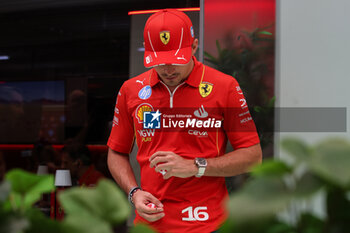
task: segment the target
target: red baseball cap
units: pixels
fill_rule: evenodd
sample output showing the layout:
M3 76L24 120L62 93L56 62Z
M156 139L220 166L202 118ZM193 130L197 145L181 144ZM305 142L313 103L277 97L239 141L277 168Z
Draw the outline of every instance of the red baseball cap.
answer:
M188 64L192 58L192 46L194 39L194 34L192 22L186 14L180 11L173 9L164 9L150 16L146 23L144 30L144 40L145 44L144 63L144 67L150 67L167 64L180 65Z

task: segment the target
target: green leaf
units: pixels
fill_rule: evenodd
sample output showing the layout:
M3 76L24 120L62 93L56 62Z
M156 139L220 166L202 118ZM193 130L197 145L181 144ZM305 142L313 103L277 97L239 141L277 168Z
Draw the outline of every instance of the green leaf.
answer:
M262 107L260 106L254 106L254 111L258 113L262 111Z
M155 233L155 231L154 231L148 226L144 224L136 224L135 226L131 228L130 233Z
M308 213L303 213L300 217L298 224L298 229L302 230L303 233L317 233L324 232L325 226L326 228L326 223L320 219Z
M29 209L26 213L30 221L30 226L26 231L26 233L48 233L46 232L55 233L60 233L64 232L62 226L61 222L55 221L47 217L41 212L37 209L31 208L33 209Z
M8 213L0 213L0 232L3 233L20 233L24 232L24 230L28 228L30 224L27 218L13 214L14 213L6 212Z
M273 96L268 102L267 107L272 108L273 108L276 100L276 96Z
M286 223L278 222L280 223L276 223L269 227L266 232L269 233L297 233L293 228L293 227L286 224Z
M11 192L8 199L7 199L3 205L4 210L8 211L15 210L13 211L19 210L23 201L23 199L21 195L17 193ZM24 204L22 208L24 211Z
M8 197L10 193L11 186L9 182L3 181L0 185L0 203L1 203L5 202Z
M76 216L93 217L107 222L111 224L118 224L126 220L130 213L130 207L128 202L123 192L111 181L104 179L106 180L101 180L95 188L72 188L63 192L59 193L58 197L65 211L69 215Z
M38 201L43 193L47 193L52 191L55 189L54 182L54 177L51 175L43 175L39 176L35 174L27 172L23 170L19 169L15 169L8 172L5 176L6 180L8 180L11 184L12 191L11 194L14 194L14 198L17 200L16 195L23 197L23 201L20 205L26 208L29 207L37 201Z
M68 215L65 219L63 223L65 231L63 232L71 233L69 232L80 233L113 233L111 226L105 221L101 219L93 217L94 216L80 215L82 216L76 215Z
M321 177L334 184L340 186L344 188L350 188L350 145L348 141L341 139L330 139L323 142L316 146L312 159L309 164L311 170L315 173Z
M295 159L296 163L306 162L306 161L310 159L311 150L308 146L308 145L301 141L301 140L293 138L286 138L288 139L283 139L281 143L282 148Z
M231 233L235 232L235 226L233 222L233 221L228 220L224 222L221 226L219 230L220 233Z
M314 194L321 189L324 185L324 184L318 177L313 174L309 172L306 172L298 181L296 185L296 187L294 191L295 196L299 198L307 198Z
M270 32L266 31L261 31L257 33L259 34L266 35L271 35L269 36L274 35Z
M252 170L252 175L255 176L272 176L281 177L292 172L292 168L288 166L284 162L276 160L264 160L262 164L255 166Z
M292 197L290 192L287 189L281 179L268 177L258 177L247 182L245 186L239 191L235 194L231 196L229 201L230 219L240 224L248 221L252 221L273 216L286 208Z
M11 183L12 191L13 191L20 194L25 194L29 191L39 192L44 193L51 192L54 188L54 177L51 175L44 175L39 176L35 174L19 169L15 169L8 172L5 176L6 180L10 181Z
M210 61L214 63L215 62L217 62L217 60L214 56L209 53L205 51L204 50L204 55L210 59L207 61Z
M222 50L220 44L218 40L216 40L216 46L218 51L219 57L222 52Z

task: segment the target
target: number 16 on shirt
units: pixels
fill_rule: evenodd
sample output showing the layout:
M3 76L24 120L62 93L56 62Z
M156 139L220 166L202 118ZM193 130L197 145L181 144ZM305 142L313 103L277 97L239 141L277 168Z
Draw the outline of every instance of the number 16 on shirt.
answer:
M205 206L193 208L194 207L190 206L182 210L182 213L188 213L188 216L182 218L182 221L205 221L209 219L209 214L202 210L207 210L207 207Z

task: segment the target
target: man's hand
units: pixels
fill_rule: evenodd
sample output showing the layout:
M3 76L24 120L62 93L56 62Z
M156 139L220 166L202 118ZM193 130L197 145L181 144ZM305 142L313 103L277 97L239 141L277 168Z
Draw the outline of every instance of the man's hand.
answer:
M152 168L154 167L157 172L166 171L166 172L163 176L164 179L167 179L171 177L177 177L184 178L191 177L197 174L198 170L198 169L193 160L185 159L182 157L172 152L170 152L158 151L151 156L149 160L150 162L150 167Z
M134 204L137 211L140 216L150 222L154 222L164 217L165 216L164 212L163 205L159 200L150 193L142 190L137 190L134 194L132 198ZM147 206L150 202L151 203L155 204L155 208L150 206L151 205Z

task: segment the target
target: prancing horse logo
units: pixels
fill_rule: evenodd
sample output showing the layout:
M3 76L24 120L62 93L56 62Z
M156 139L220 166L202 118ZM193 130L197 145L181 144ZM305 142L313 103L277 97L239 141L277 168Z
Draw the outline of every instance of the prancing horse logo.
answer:
M212 92L213 86L213 84L205 82L201 82L203 83L200 83L199 90L200 95L204 98L208 96Z
M160 38L161 40L164 45L168 44L168 43L170 39L170 32L168 31L164 31L160 32Z

